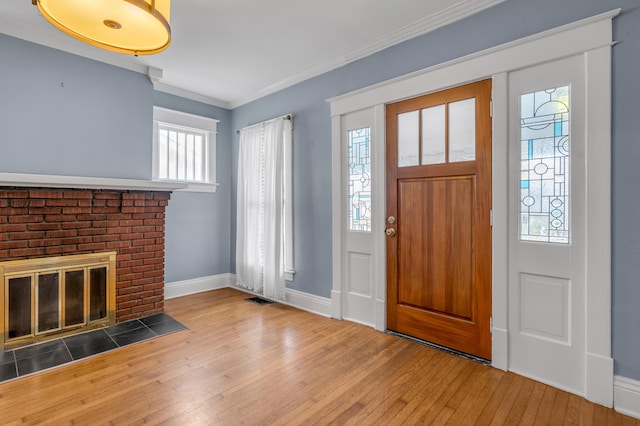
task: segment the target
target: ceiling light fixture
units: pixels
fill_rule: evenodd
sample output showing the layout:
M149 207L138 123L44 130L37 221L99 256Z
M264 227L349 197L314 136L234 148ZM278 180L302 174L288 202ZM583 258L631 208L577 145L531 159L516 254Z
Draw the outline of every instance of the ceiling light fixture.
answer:
M147 55L160 52L167 48L171 40L170 17L170 0L32 0L33 4L37 4L40 13L53 25L65 33L79 40L100 48L121 53L137 55Z

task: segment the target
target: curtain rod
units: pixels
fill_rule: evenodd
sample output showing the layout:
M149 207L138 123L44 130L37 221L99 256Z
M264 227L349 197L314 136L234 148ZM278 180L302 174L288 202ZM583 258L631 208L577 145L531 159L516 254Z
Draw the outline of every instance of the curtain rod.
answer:
M282 116L276 117L275 118L251 125L247 126L240 130L237 130L236 133L240 135L241 130L247 129L256 126L280 119L282 119L292 121L294 116L295 115L291 113Z

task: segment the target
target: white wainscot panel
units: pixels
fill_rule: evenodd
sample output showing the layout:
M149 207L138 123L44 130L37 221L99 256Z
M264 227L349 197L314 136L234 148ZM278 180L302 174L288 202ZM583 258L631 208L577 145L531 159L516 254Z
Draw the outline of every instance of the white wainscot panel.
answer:
M371 275L372 267L370 254L354 252L348 252L348 266L349 270L348 283L348 292L362 296L370 297L372 293L371 284Z
M520 310L521 314L520 325L520 332L531 336L570 345L570 329L569 325L570 311L570 280L530 274L521 273L519 281L520 285Z

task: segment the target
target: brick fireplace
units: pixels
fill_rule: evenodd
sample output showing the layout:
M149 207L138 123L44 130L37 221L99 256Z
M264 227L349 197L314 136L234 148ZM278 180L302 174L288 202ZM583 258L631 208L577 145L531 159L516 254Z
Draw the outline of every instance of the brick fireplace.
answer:
M113 251L117 252L116 263L116 321L119 322L163 312L164 304L164 241L165 211L170 195L170 191L156 191L42 188L2 187L0 191L0 261L38 258Z

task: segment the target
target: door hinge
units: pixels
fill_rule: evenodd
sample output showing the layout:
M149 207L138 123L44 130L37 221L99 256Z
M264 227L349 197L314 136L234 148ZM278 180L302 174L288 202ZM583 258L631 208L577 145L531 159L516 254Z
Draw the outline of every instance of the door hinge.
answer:
M493 227L493 222L494 222L493 218L494 220L493 210L490 210L490 226Z
M490 320L490 332L492 335L493 329L493 318L491 315Z

